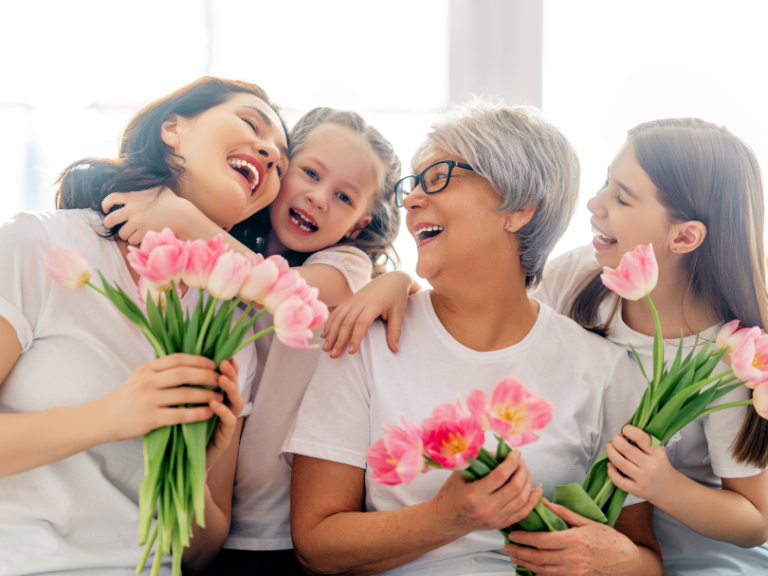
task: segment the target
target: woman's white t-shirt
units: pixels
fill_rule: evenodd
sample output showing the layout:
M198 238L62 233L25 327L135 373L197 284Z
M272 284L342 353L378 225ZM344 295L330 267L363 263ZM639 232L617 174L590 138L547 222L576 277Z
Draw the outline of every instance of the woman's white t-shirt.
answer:
M383 435L381 424L400 424L400 414L413 421L428 417L439 402L454 402L457 395L479 387L490 395L498 382L507 377L516 377L533 393L552 401L555 416L537 441L520 449L535 483L543 483L544 495L551 498L554 486L582 481L587 471L612 436L627 422L643 393L642 376L626 352L541 304L536 322L523 341L506 349L482 353L463 346L448 333L435 313L429 291L424 290L412 296L406 308L398 354L393 354L387 345L385 327L380 321L371 326L357 353L333 360L323 355L304 396L295 424L282 449L287 460L295 453L366 469L365 450ZM395 574L437 574L443 576L511 571L510 558L502 553L503 537L496 531L477 531L420 557L391 572ZM365 511L392 510L423 502L435 496L451 472L435 469L416 478L410 485L387 486L371 482L368 469L365 478ZM485 448L496 450L496 439L488 432Z
M45 263L52 246L67 246L79 251L94 269L98 269L138 302L138 291L117 244L98 235L102 217L91 210L64 210L55 212L21 213L0 226L0 315L14 327L23 352L0 387L0 413L29 413L98 400L116 390L139 365L154 358L153 349L141 331L107 299L87 286L79 290L67 289L46 276ZM0 479L0 574L6 576L55 573L121 576L132 575L144 549L138 545L138 488L144 474L142 438L102 444L66 458L34 469ZM240 383L246 401L250 396L249 388L256 366L254 348L250 345L235 356L241 368ZM195 305L199 291L189 289L182 300L184 307ZM163 573L170 574L170 557L165 558ZM144 573L149 573L152 562L151 556ZM2 442L13 442L14 438L3 438Z
M685 427L667 443L666 449L670 462L675 469L705 486L721 489L721 478L739 478L753 476L760 473L760 469L737 463L730 457L730 447L737 436L746 415L746 406L722 410L700 418ZM717 575L755 575L768 573L768 546L745 549L723 542L710 539L693 532L659 509L654 507L654 531L661 546L666 575L710 574ZM567 314L578 292L598 270L591 244L570 251L547 264L542 282L534 297L550 305L558 312ZM620 306L609 327L608 339L628 350L630 341L637 351L649 376L652 370L653 337L634 331L624 323ZM745 387L739 387L714 403L723 404L749 398L749 390ZM600 305L595 322L602 324L609 318L615 299L611 297ZM670 363L677 353L680 339L665 340L665 357ZM704 343L718 332L720 326L715 326L701 332L699 342ZM684 358L695 345L696 336L684 338ZM717 374L729 369L721 362L712 373Z
M302 396L320 358L322 341L319 336L323 328L318 328L311 343L319 347L307 350L298 350L287 347L270 334L256 341L259 366L252 391L253 401L253 414L246 421L241 438L233 498L231 528L224 548L252 550L279 550L292 548L289 521L290 468L279 460L279 451L287 432L297 413ZM338 245L318 252L309 257L303 265L324 265L333 267L342 273L352 291L356 292L371 280L372 262L363 251L348 245ZM257 320L256 331L272 325L272 315L266 314Z

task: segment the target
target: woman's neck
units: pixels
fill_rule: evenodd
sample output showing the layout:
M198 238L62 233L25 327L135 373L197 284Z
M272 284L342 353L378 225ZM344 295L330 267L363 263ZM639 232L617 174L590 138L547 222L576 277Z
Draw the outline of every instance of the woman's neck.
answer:
M675 281L675 274L660 274L658 283L651 296L658 313L661 325L663 339L678 339L682 331L685 336L695 335L698 330L704 331L722 321L715 312L705 303L701 302L684 281ZM655 334L655 324L652 312L645 299L635 301L622 300L622 317L626 325L631 329L642 334L651 335ZM671 280L664 281L665 276Z
M282 255L288 250L286 246L281 242L274 229L270 229L267 235L265 250L266 252L265 256Z
M528 296L525 289L525 275L518 267L504 271L497 269L490 275L461 274L461 280L456 278L449 282L433 281L434 290L430 294L435 313L450 335L460 343L470 349L483 352L504 349L521 342L533 327L538 316L539 304Z

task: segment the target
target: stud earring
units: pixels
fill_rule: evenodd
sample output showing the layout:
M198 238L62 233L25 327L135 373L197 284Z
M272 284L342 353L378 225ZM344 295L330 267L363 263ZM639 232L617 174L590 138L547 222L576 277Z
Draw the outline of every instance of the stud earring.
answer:
M672 251L672 253L676 254L677 251L676 248L674 248L670 251Z

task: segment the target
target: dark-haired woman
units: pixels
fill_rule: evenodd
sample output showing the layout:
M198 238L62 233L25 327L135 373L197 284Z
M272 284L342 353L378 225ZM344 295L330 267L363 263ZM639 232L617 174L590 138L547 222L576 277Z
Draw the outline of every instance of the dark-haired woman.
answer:
M111 160L88 159L71 165L60 178L56 212L22 213L0 226L0 430L0 573L7 575L58 573L132 575L143 550L137 545L138 487L143 475L142 435L157 427L206 419L215 412L222 420L208 455L208 481L206 522L209 526L228 521L232 485L220 485L219 477L230 477L237 453L228 447L248 411L241 392L251 380L256 365L252 346L242 350L234 365L223 364L219 375L210 360L179 354L153 361L153 352L140 331L104 298L89 289L72 291L48 279L44 265L51 246L65 245L80 251L90 264L138 299L137 276L126 262L127 244L102 227L101 200L110 193L164 185L188 199L221 227L229 227L271 202L280 187L279 171L287 167L287 143L283 123L264 92L257 86L205 77L146 107L131 121L123 137L118 159ZM259 175L248 181L230 164L247 156ZM185 555L186 566L193 566L209 553L199 547L200 538ZM211 391L182 384L220 385L227 393L228 403ZM184 291L182 303L193 306L198 291ZM191 403L209 405L186 409L170 407ZM162 569L170 574L170 560Z
M659 282L652 296L661 318L667 358L675 357L682 329L686 349L693 347L698 330L704 342L717 332L721 324L739 318L744 326L768 326L768 310L763 243L763 191L758 163L748 146L725 129L698 119L670 119L641 124L629 132L628 139L611 164L603 187L589 202L595 236L592 244L574 250L549 263L535 298L621 346L635 345L646 367L651 365L654 320L646 303L620 300L602 286L599 276L602 266L617 267L623 254L641 244L652 244L659 264ZM609 473L616 485L654 504L654 530L661 546L666 575L706 574L710 575L765 574L768 559L768 472L768 424L751 408L738 407L715 412L688 425L664 447L651 448L648 435L630 426L614 438L607 452L613 464ZM396 350L402 311L411 280L403 273L393 273L371 283L330 317L327 349L335 347L334 357L350 342L350 353L356 350L365 327L380 313L390 318L388 345ZM749 389L741 387L719 400L719 404L749 398ZM528 554L525 549L513 547L515 554ZM723 365L715 368L715 374L728 369Z

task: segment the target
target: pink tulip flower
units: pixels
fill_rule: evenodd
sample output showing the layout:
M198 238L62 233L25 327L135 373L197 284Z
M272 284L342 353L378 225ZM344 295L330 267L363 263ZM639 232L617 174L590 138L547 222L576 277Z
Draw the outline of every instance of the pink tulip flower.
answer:
M152 299L156 307L163 312L165 312L166 306L166 296L165 292L159 289L154 285L141 276L138 285L138 291L139 299L142 305L146 306L146 302L148 297ZM181 300L182 295L180 287L177 284L175 288L179 298Z
M754 407L757 413L763 418L768 419L768 382L764 382L754 389L753 396Z
M229 251L219 256L208 279L207 289L212 296L221 300L230 300L238 294L243 283L250 270L250 266L245 257L232 251Z
M202 289L206 288L209 278L218 258L229 250L223 239L223 235L219 234L210 241L196 240L190 243L188 249L188 260L180 278L189 288L198 289Z
M170 288L172 280L177 286L187 263L189 253L187 244L179 240L168 227L160 233L148 231L139 247L129 246L127 259L136 272L153 284L159 289L164 290Z
M299 349L310 348L308 341L313 337L313 332L308 328L313 319L312 308L296 296L292 296L281 302L274 312L274 323L276 336L282 343L290 347Z
M495 433L506 441L509 446L518 447L537 440L539 436L531 430L542 430L553 418L553 406L548 400L537 397L531 393L515 378L506 378L497 385L490 399L482 390L470 390L466 396L467 406L482 427Z
M90 266L80 253L73 249L63 246L56 246L51 249L45 265L48 275L54 280L67 288L74 289L82 288L91 277L91 270Z
M260 262L256 259L249 260L252 265L241 287L239 297L245 301L262 304L277 280L279 274L277 265L272 260L263 260Z
M744 381L746 386L753 389L768 380L768 335L757 327L746 329L741 341L735 348L732 355L732 369L734 373L740 380Z
M459 402L455 404L441 403L435 408L431 417L425 419L422 423L422 438L425 454L443 467L449 469L466 469L470 466L469 458L476 458L484 443L485 436L484 431L474 417L464 411Z
M370 479L375 482L387 485L409 484L422 472L426 470L423 452L423 447L420 436L421 432L417 423L403 420L405 430L395 426L387 425L383 426L385 437L378 440L371 445L366 452L367 461L372 470Z
M316 299L309 301L308 305L312 308L313 318L308 328L313 332L325 323L329 315L328 308L324 303Z
M656 286L658 279L658 265L651 244L647 246L639 245L632 251L624 254L617 269L604 267L601 278L605 286L626 300L638 300L648 295Z
M280 269L278 278L271 288L269 293L263 300L263 304L267 311L273 314L279 305L288 298L300 292L307 284L295 270L289 270L283 274Z
M737 319L723 325L716 337L716 348L728 350L723 357L723 361L730 366L732 363L732 355L735 349L750 329L744 328L739 329L740 321Z

